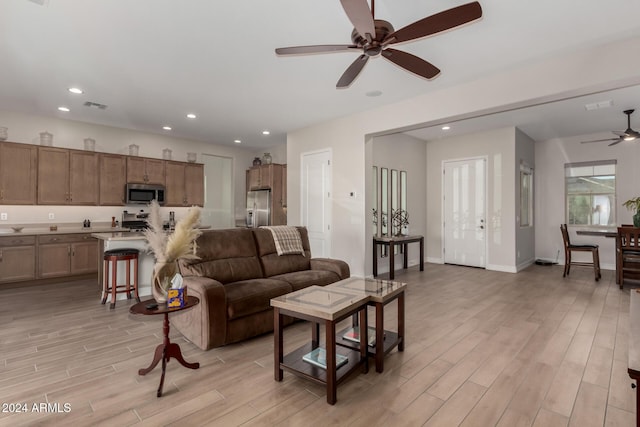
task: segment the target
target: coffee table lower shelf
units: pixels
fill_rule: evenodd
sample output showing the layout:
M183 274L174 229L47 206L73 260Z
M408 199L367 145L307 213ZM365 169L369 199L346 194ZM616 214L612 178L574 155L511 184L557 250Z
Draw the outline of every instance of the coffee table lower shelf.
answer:
M387 331L385 328L384 335L384 343L382 349L382 354L387 354L403 341L402 339L397 333L392 331ZM359 343L342 338L343 335L352 328L344 328L344 329L336 333L336 345L356 351L360 352L360 345ZM367 345L367 355L375 357L377 348L379 346L373 346Z
M321 368L303 360L303 356L314 349L311 342L285 355L284 356L280 368L289 372L294 373L322 385L327 385L327 376L326 369ZM348 362L336 369L336 385L340 384L346 377L366 362L365 358L361 357L359 350L352 350L349 348L337 347L336 352L347 357Z

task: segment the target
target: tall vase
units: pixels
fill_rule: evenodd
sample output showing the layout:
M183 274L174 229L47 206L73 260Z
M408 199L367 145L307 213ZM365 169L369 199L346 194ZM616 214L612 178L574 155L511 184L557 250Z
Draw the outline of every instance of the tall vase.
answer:
M636 212L636 213L633 217L633 221L634 227L639 228L640 228L640 210Z
M168 290L171 286L171 281L178 270L176 261L174 261L165 263L157 262L154 266L152 280L152 293L157 303L161 304L166 303Z

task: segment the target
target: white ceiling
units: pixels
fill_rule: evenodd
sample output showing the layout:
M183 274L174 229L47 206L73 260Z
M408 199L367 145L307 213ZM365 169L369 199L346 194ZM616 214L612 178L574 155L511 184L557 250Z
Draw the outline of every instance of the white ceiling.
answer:
M311 124L392 103L565 52L622 39L640 34L640 1L634 0L585 1L581 0L480 0L484 14L483 19L458 29L397 47L430 61L443 72L431 82L413 75L380 58L370 62L349 89L335 90L335 83L349 64L358 56L354 52L277 58L274 48L298 45L350 43L351 25L337 0L273 0L269 1L169 0L1 0L0 5L0 109L162 133L164 124L172 126L171 136L233 146L233 139L242 139L244 147L263 148L286 142L286 132ZM559 104L536 108L514 123L534 139L626 129L626 122L621 110L640 106L637 90L629 97L617 99L610 110L584 111L584 100L574 105ZM377 0L375 17L389 21L398 29L424 17L467 2L442 0ZM108 105L106 111L82 106L86 100ZM81 87L86 93L77 96L66 91L71 86ZM383 95L371 98L364 94L378 89ZM184 118L189 111L198 114L196 121ZM72 109L68 114L56 110L61 104ZM605 93L595 98L595 102L611 97ZM262 136L262 129L270 129L271 136ZM438 136L423 134L428 139ZM496 126L482 122L480 126Z

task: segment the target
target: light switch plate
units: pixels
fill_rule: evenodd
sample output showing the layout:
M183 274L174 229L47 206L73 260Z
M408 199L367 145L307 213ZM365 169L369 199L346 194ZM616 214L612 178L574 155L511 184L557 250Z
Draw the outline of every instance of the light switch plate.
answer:
M49 213L48 215L48 219L50 220L54 220L55 218L55 217L54 213Z
M0 213L0 220L6 221L7 219L8 221L8 214L3 212L4 213Z

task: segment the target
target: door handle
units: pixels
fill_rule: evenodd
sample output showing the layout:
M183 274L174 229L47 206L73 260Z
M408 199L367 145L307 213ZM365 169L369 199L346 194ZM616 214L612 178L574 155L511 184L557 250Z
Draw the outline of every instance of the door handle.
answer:
M479 228L481 229L484 229L484 226L482 225L481 224Z

